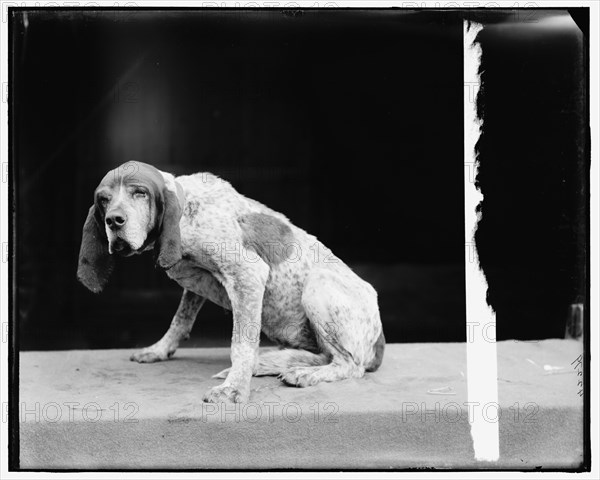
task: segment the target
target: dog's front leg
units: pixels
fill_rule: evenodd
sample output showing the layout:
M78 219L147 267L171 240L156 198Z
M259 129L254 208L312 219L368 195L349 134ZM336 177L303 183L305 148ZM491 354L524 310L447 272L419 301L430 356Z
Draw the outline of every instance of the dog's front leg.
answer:
M173 355L182 340L186 340L189 336L198 313L206 299L188 290L184 290L177 312L173 318L169 329L159 341L152 345L132 354L130 360L142 363L150 363L167 360Z
M222 402L231 403L248 402L250 391L250 384L255 363L257 362L261 327L262 304L265 286L269 270L268 266L264 262L260 261L238 269L230 275L226 275L223 283L230 298L233 312L233 331L231 347L231 358L232 366L223 384L212 388L204 395L203 400L207 402L218 403Z

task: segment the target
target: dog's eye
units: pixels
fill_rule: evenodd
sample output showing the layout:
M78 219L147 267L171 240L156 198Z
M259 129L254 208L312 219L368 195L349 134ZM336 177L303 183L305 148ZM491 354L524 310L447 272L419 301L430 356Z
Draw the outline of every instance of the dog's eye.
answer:
M105 208L108 203L108 198L104 197L100 197L98 200L100 204Z
M147 195L148 194L144 191L142 190L137 190L134 192L134 196L138 198L145 198Z

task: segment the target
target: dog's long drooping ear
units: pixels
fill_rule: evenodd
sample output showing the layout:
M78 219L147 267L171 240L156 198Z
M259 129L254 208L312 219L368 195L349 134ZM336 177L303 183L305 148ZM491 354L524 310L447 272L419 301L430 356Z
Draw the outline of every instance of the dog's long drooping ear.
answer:
M78 280L91 291L95 293L101 292L108 280L114 266L114 260L108 251L108 244L105 231L101 228L96 217L96 206L94 204L89 210L87 218L83 227L82 237L82 241L80 249L77 276Z
M181 237L179 224L182 214L182 210L177 195L167 188L164 188L163 193L164 202L162 223L156 247L158 251L157 262L158 266L164 269L169 269L182 259Z

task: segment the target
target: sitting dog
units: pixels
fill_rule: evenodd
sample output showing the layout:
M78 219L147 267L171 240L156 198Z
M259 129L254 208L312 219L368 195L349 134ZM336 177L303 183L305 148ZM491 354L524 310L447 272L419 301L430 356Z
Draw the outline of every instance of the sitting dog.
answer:
M131 360L144 363L166 360L173 355L181 341L188 338L198 312L207 299L233 312L233 333L231 347L231 367L214 376L226 379L221 385L211 388L202 398L208 402L244 402L249 400L251 376L278 375L287 384L300 387L363 376L365 371L375 371L381 364L385 345L376 292L372 286L363 280L313 236L295 226L283 215L239 193L227 182L209 173L175 177L142 162L129 162L107 173L95 191L94 200L84 224L77 277L92 292L99 293L108 281L116 255L126 257L154 249L157 265L184 289L180 304L167 332L158 342L132 355ZM258 356L260 330L281 348Z

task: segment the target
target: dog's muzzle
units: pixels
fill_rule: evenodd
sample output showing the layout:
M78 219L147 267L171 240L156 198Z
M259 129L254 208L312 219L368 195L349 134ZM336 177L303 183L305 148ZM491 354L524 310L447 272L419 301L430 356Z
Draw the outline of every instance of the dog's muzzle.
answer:
M112 253L122 256L126 257L134 254L134 250L128 242L121 238L117 237L111 242L110 247Z

